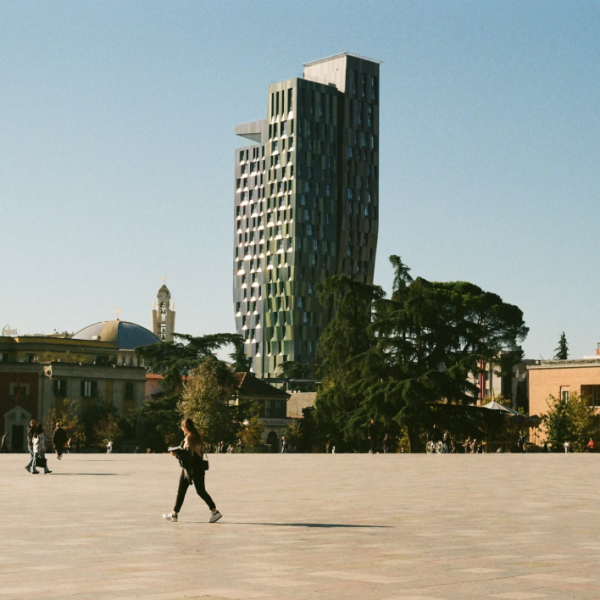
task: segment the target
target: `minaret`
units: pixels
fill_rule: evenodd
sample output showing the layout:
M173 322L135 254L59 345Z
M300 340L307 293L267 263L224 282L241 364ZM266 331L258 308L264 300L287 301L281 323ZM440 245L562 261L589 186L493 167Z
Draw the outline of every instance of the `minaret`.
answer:
M175 318L174 303L171 303L171 294L165 283L166 281L166 275L163 279L163 285L159 290L157 296L158 306L153 301L152 320L152 331L163 341L169 342L173 341L173 337L175 326Z

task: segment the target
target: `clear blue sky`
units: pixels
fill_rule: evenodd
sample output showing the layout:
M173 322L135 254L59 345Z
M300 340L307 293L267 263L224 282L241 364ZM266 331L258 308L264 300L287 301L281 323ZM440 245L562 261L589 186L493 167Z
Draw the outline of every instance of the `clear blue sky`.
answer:
M74 330L112 317L117 306L123 319L149 326L151 305L165 272L177 306L177 330L195 335L233 330L232 289L233 149L244 142L234 136L234 125L265 116L267 84L302 74L301 63L347 50L383 61L381 79L381 215L376 282L389 290L392 276L386 257L399 253L415 274L433 280L468 280L521 307L531 331L524 348L531 358L550 357L564 329L574 357L593 353L600 338L598 249L600 213L600 1L373 1L315 2L85 1L37 2L1 0L0 9L0 325L10 324L22 333Z

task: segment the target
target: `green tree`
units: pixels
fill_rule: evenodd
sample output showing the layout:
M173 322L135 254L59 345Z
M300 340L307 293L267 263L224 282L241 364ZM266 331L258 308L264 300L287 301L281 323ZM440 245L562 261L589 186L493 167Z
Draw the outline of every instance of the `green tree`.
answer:
M183 380L194 369L208 359L217 360L216 352L225 346L233 345L234 349L232 356L234 370L244 369L247 364L243 355L243 338L236 334L218 334L196 337L176 333L174 342L162 342L148 346L137 348L136 353L144 362L149 371L163 376L161 383L162 394L148 401L129 415L128 421L137 428L138 443L144 447L163 452L167 446L177 444L181 437L180 425L181 417L178 406L183 390Z
M360 402L361 398L353 387L362 377L360 358L375 344L375 338L370 329L372 323L374 302L385 295L380 287L352 280L344 275L329 278L319 286L320 300L333 316L319 340L316 359L316 374L322 381L317 393L315 414L310 416L320 435L311 434L311 440L303 443L306 450L309 444L317 444L323 448L326 440L336 439L337 450L354 448L360 445L361 430L357 423L366 422L366 413Z
M570 442L572 449L577 452L583 452L590 438L594 437L598 430L598 416L588 397L572 392L566 400L550 395L547 401L550 411L543 416L543 422L546 428L547 440L553 451L561 451L565 441Z
M559 341L558 346L555 350L554 358L561 360L568 360L568 345L566 337L565 332L562 332Z
M235 336L239 339L234 339L232 343L234 344L234 350L229 355L232 362L231 365L231 369L234 373L243 372L249 372L252 365L252 361L251 357L247 356L244 349L244 342L242 336Z
M237 433L237 437L243 443L246 450L252 452L252 450L258 446L263 445L263 439L262 438L265 427L264 423L259 418L258 410L256 410L253 415L244 421Z
M253 407L251 403L240 401L237 397L236 390L236 383L230 371L224 363L214 358L208 358L190 373L189 379L185 382L183 394L178 404L179 412L186 418L191 418L199 429L203 432L205 443L215 444L221 441L233 443L243 423L248 417Z
M286 361L279 366L280 378L288 380L295 380L293 389L304 392L311 392L316 391L316 385L311 382L299 382L296 380L305 380L314 379L314 365L311 361L306 363L295 361Z
M328 279L323 285L323 300L333 303L334 316L322 337L318 348L317 363L323 382L317 397L317 419L322 434L343 435L345 440L355 444L364 436L369 419L374 418L389 435L398 436L405 427L412 451L421 451L424 430L435 417L434 406L443 401L450 403L471 403L479 389L471 382L479 372L481 363L493 362L503 350L521 357L520 343L528 332L520 308L503 302L501 298L467 282L430 282L422 278L412 279L406 266L398 256L390 258L396 272L392 297L388 300L381 289L340 277Z
M114 443L117 444L123 439L123 431L116 415L111 413L106 413L94 426L94 436L99 446L105 448L110 440Z

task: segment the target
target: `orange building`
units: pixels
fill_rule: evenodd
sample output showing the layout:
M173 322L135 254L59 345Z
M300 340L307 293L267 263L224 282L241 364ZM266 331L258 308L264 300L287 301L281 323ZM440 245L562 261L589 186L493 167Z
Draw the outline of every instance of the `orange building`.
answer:
M585 359L539 361L538 364L528 366L529 376L529 414L541 416L549 411L547 400L550 395L567 400L571 393L575 392L589 398L591 404L600 410L600 358L583 358Z

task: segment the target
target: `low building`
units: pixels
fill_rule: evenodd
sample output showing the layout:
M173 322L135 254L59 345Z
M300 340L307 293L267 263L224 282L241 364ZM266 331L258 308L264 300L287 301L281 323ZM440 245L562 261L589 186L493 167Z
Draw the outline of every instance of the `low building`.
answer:
M281 438L287 428L295 423L295 419L287 417L287 404L290 394L263 381L250 372L233 374L238 384L237 393L239 398L245 400L252 400L258 403L260 407L260 420L265 426L263 440L272 446L274 451L279 451Z
M7 434L7 442L12 451L22 451L26 449L26 430L30 420L35 419L41 422L50 411L55 411L59 418L68 399L78 401L83 409L91 402L104 402L114 405L121 416L144 403L146 371L142 362L133 354L136 347L156 343L160 341L154 334L137 324L117 320L93 324L69 338L42 336L0 337L0 415L3 419L3 432Z
M574 392L589 399L590 404L600 413L600 358L586 358L582 359L537 361L537 364L528 366L529 382L530 414L541 416L549 411L548 400L550 396L567 401ZM540 427L539 441L543 441L545 434L543 426Z

